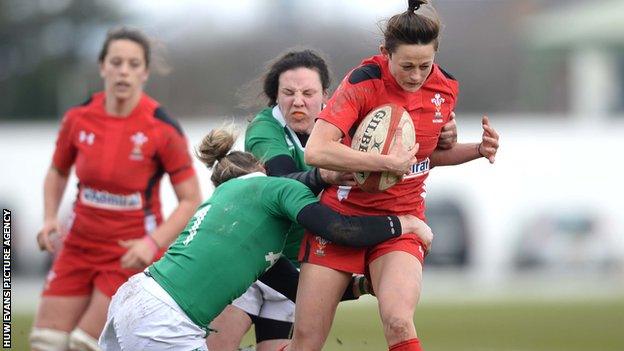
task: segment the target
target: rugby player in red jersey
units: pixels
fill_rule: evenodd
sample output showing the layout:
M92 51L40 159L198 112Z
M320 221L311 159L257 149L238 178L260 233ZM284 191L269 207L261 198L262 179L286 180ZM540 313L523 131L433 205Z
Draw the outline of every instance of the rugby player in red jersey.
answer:
M44 224L36 239L42 250L58 253L47 278L30 338L32 350L98 350L97 341L105 322L110 299L116 291L130 276L151 263L162 248L166 248L183 228L201 201L200 191L185 137L178 123L167 115L159 104L142 91L149 75L150 45L145 35L137 30L120 28L109 31L99 56L100 75L104 83L104 91L93 95L89 101L68 111L63 118L51 165L44 182ZM73 216L61 248L55 247L53 237L59 230L57 211L73 165L78 179L78 195L73 208ZM166 172L169 176L179 203L167 220L163 220L159 196L159 183Z
M381 193L366 193L356 187L331 187L322 194L321 202L344 214L358 215L389 214L412 214L425 220L425 194L424 183L432 166L453 165L484 157L493 163L498 147L498 135L485 116L482 121L483 133L481 143L456 144L449 150L435 149L442 127L452 116L458 95L458 82L434 62L440 28L440 21L434 8L425 1L409 0L408 11L391 17L384 31L384 42L380 48L382 54L366 59L346 76L321 113L306 146L305 160L310 165L340 171L388 171L404 176L403 181ZM415 308L420 296L425 249L417 237L409 234L366 249L344 247L321 239L313 233L306 232L299 257L302 261L295 318L294 335L290 350L320 350L329 332L338 302L353 272L369 274L377 298L385 336L390 350L401 351L417 351L422 349L413 322ZM395 103L405 108L411 116L416 129L417 146L400 157L359 152L350 148L352 131L371 110L385 103ZM414 152L417 162L413 162Z

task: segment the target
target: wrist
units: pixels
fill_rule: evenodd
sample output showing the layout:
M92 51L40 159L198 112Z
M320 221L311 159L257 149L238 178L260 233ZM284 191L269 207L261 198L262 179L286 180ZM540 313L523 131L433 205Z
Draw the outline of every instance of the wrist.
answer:
M400 229L400 233L398 233L398 236L409 233L417 233L419 229L419 225L420 221L417 217L410 215L402 215L398 217L401 228Z
M330 180L327 178L329 178L328 171L324 169L320 168L315 168L316 172L316 176L318 181L323 185L326 186L330 184Z
M482 145L482 142L480 142L476 147L478 156L481 157L487 157L482 153L481 149Z
M154 254L156 254L160 249L160 247L154 238L150 235L146 235L143 237L143 241L149 246L153 253Z
M48 223L56 221L56 215L47 215L45 216L44 217L44 222L47 223Z

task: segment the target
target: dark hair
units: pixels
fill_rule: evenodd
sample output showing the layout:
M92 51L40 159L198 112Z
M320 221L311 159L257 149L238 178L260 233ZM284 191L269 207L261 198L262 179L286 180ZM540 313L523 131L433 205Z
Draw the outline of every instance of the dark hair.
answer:
M263 93L268 99L268 106L272 107L277 105L277 99L280 75L286 71L298 68L309 68L317 71L319 75L323 91L328 91L330 84L330 73L325 59L318 53L310 49L304 49L302 50L291 50L280 56L268 64L268 70L263 77Z
M149 67L151 55L151 50L150 41L146 35L139 30L123 26L124 27L117 27L109 30L100 51L97 62L102 63L108 53L108 49L111 42L117 40L129 40L134 42L141 46L143 50L146 67Z
M247 152L235 151L230 152L236 138L233 131L226 128L214 129L204 137L201 143L195 151L196 157L209 168L212 168L212 173L211 180L216 187L230 179L254 172L263 170L261 163L251 154Z
M441 24L437 13L431 4L426 0L408 0L408 11L393 16L389 19L383 32L384 38L384 45L388 52L392 53L396 51L397 47L403 44L410 44L427 45L433 42L436 51L439 44L438 40Z

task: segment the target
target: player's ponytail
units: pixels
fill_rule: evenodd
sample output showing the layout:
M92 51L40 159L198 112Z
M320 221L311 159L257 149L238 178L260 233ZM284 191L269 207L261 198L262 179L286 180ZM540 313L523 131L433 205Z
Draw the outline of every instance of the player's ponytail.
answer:
M425 4L428 2L425 0L408 0L408 12L414 12L419 9L421 5Z
M230 179L254 172L264 170L259 161L250 153L238 151L231 151L236 139L236 134L231 126L222 128L214 129L204 137L200 145L196 148L195 153L196 157L209 168L212 168L212 173L211 180L216 187Z
M404 44L410 44L427 45L433 43L437 51L439 43L438 40L441 26L441 22L435 8L426 0L408 0L408 8L405 12L392 16L388 21L383 31L385 48L391 53L395 52L398 46Z

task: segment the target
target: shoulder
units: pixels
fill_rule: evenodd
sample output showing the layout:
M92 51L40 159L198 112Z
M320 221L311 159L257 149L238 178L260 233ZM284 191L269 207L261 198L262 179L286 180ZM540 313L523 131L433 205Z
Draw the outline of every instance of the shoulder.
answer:
M376 63L367 63L356 68L349 73L348 78L348 82L353 85L363 82L371 80L377 80L381 79L381 67Z
M279 122L273 117L271 108L266 108L256 115L246 128L246 139L251 137L255 137L266 136L265 133L269 133L274 132L279 134L283 134L283 128Z
M157 101L144 93L139 103L142 113L142 115L156 127L178 135L184 138L184 132L179 122L167 112L165 108Z
M249 127L251 127L257 125L261 125L281 127L279 123L273 116L272 112L272 108L265 108L256 115L252 120L249 125Z
M103 98L103 92L98 92L100 93L91 94L79 104L74 105L67 110L66 115L69 116L79 116L90 110L96 109L98 106L98 102L102 102Z
M97 101L101 101L101 95L104 93L97 93L91 95L82 102L71 107L66 111L61 123L70 125L76 123L79 119L87 117L89 114L88 112L94 111L98 106Z
M459 88L459 83L455 77L445 69L438 65L434 65L434 73L436 76L434 82L434 84L440 85L449 89L451 94L456 95Z
M437 66L440 72L444 77L444 78L448 80L457 81L457 79L450 73L442 67L438 65Z
M281 193L285 191L295 190L296 191L302 189L308 189L308 187L304 184L299 181L290 178L270 176L266 176L268 177L263 177L263 182L267 185L265 189L270 192L277 194Z
M162 124L162 125L172 129L181 136L185 136L181 126L178 121L169 115L163 107L159 106L153 110L153 117L157 122Z

